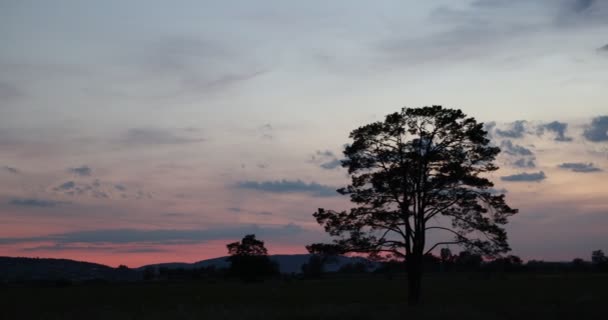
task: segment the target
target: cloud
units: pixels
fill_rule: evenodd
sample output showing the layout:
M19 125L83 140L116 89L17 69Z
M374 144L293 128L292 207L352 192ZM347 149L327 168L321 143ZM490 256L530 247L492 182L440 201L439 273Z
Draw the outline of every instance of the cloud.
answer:
M256 234L260 239L277 237L290 236L304 232L304 229L299 226L292 224L278 226L271 226L247 225L232 227L220 227L208 229L158 229L152 230L130 229L105 229L69 232L35 237L12 237L0 238L0 244L12 244L42 242L53 242L60 245L71 244L92 244L96 245L111 244L180 244L203 243L208 241L240 238L247 234Z
M72 190L72 189L76 188L76 183L73 181L69 181L62 184L55 188L56 191L65 190Z
M246 210L236 207L229 207L231 208L227 208L227 210L237 213L242 213L256 215L266 216L273 215L273 213L268 211L250 211Z
M544 130L549 131L555 133L555 137L554 140L556 141L560 141L565 142L572 141L572 137L567 137L566 134L568 124L562 122L554 121L549 123L540 125L538 128L538 134L542 134L546 131Z
M608 44L607 44L603 46L599 48L598 47L598 51L603 51L608 52Z
M61 205L67 204L67 202L58 201L41 199L31 198L17 198L9 201L10 206L11 205L29 207L33 207L46 208L55 207Z
M191 138L178 136L167 130L155 128L132 128L127 131L122 139L123 143L130 146L145 145L175 145L201 142L205 139L197 138Z
M559 165L559 168L566 169L570 170L574 172L582 172L586 173L591 172L599 172L603 170L601 168L595 167L593 163L563 163Z
M541 171L537 173L521 173L507 176L503 176L502 175L501 180L505 181L514 182L539 182L547 178L543 171Z
M52 245L47 245L24 248L22 251L27 252L46 252L51 251L51 252L74 251L96 251L109 252L118 254L125 253L146 253L167 252L167 249L150 247L116 248L118 247L103 245L85 245L71 244L60 243Z
M73 181L67 181L54 188L53 191L68 196L87 196L100 199L121 198L128 198L132 197L137 199L152 198L151 194L144 192L144 191L131 188L130 190L126 185L109 182L103 182L97 179L91 182Z
M20 170L16 168L7 166L3 166L2 169L10 173L15 174L19 174L20 172Z
M90 176L92 173L92 169L89 167L85 165L84 165L80 167L68 168L67 170L68 172L79 176Z
M524 168L535 168L536 166L534 159L534 158L529 159L523 158L521 158L512 163L515 167Z
M524 120L520 120L516 121L512 122L514 123L509 124L508 128L503 130L497 128L495 131L496 135L503 137L510 138L522 138L526 132L526 125L528 123Z
M608 141L608 116L599 116L594 118L593 118L591 124L587 125L584 131L583 136L588 140L594 142L599 142Z
M146 80L160 82L165 89L158 97L174 97L194 94L222 92L243 82L251 80L267 72L266 68L253 60L254 55L246 55L240 50L228 48L226 44L211 40L185 36L175 36L171 37L164 37L153 43L148 44L137 57L133 59L137 70Z
M10 101L14 100L24 95L23 94L16 86L15 86L9 83L0 81L0 107L4 106L3 105L3 102Z
M265 140L273 140L275 136L274 133L274 129L272 125L268 123L258 128L258 132L260 137Z
M511 140L504 140L501 144L501 148L502 148L504 152L510 155L529 156L533 156L533 152L529 149L526 148L522 146L513 144Z
M317 150L311 157L310 162L319 165L320 168L328 170L333 170L342 167L342 161L336 157L336 156L332 151L328 150L320 151L322 150Z
M572 2L571 6L571 10L576 13L580 13L589 9L595 2L595 0L576 0Z
M496 122L495 121L491 121L489 122L485 122L483 125L484 129L487 133L488 138L490 138L490 140L493 136L493 130L494 130L496 126Z
M284 180L259 182L253 181L245 181L237 184L237 188L255 190L273 193L307 193L319 197L326 197L337 196L336 188L319 184L314 182L306 183L300 180Z

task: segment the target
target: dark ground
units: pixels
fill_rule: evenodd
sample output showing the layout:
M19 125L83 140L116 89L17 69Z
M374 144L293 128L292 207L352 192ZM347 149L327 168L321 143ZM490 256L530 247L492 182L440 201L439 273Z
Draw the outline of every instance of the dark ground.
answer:
M454 275L428 275L424 281L424 305L417 308L408 308L405 303L407 295L404 278L389 279L382 276L368 276L349 278L333 278L318 280L277 280L248 284L228 281L164 282L121 284L81 284L62 287L44 286L0 286L0 319L384 319L403 319L405 315L428 319L577 319L608 319L608 276L599 274L535 275L496 275L489 277L479 274L469 275L458 274Z

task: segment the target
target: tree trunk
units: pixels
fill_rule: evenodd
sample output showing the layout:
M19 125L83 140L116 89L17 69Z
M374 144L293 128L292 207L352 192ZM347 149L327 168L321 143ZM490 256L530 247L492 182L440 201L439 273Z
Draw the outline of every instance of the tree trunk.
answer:
M422 259L418 257L412 257L406 261L407 267L408 294L408 305L413 306L420 304L421 294L422 270Z

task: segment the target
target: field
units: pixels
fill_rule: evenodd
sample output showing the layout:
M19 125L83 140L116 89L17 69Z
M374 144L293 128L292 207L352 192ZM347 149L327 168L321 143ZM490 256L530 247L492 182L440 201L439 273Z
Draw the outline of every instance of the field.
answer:
M135 283L129 284L85 284L60 287L0 286L0 319L403 319L407 316L422 316L426 319L460 318L473 319L598 319L606 317L608 296L608 276L583 274L555 275L530 275L486 276L477 275L429 275L424 280L424 304L416 308L408 308L405 303L407 295L404 278L389 279L381 276L369 276L354 278L336 278L317 280L275 280L262 283L246 283L219 281Z

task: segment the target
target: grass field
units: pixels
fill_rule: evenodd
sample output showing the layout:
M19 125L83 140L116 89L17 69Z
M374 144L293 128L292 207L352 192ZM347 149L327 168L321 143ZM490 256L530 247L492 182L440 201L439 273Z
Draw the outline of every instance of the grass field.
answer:
M400 319L413 316L426 319L462 318L471 319L608 319L608 275L571 275L518 275L486 277L479 275L429 275L424 280L424 304L416 308L408 308L405 303L407 295L404 278L387 279L383 277L339 278L315 280L270 281L250 284L220 281L135 283L131 284L93 284L62 287L22 287L8 286L0 287L0 319Z

